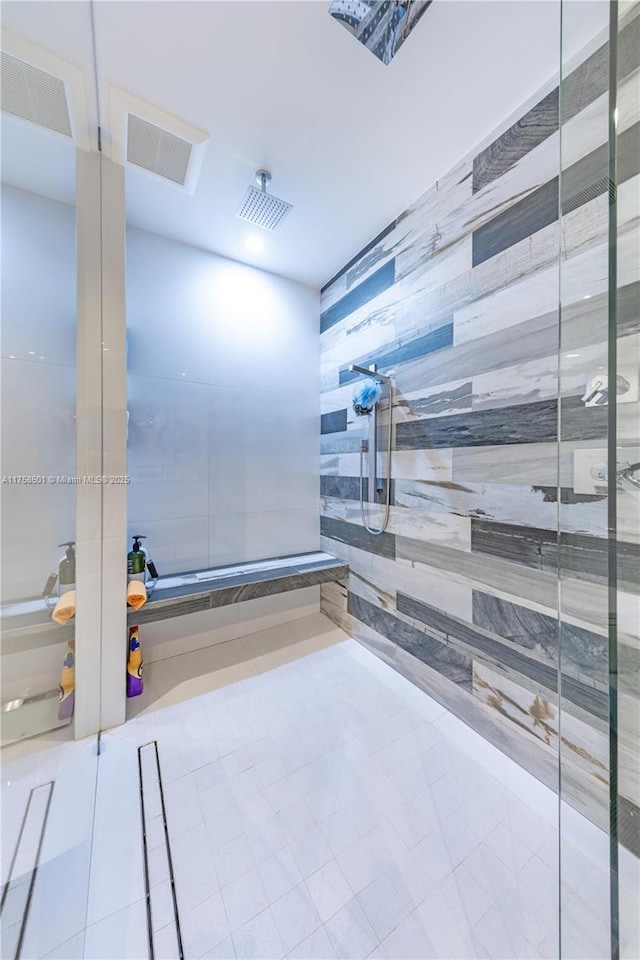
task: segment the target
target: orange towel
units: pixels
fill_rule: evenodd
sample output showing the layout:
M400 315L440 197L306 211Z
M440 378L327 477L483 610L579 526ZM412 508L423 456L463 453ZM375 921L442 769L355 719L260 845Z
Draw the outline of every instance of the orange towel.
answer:
M74 616L76 608L76 595L74 589L63 594L58 600L52 614L52 619L58 623L64 625Z
M140 609L147 601L147 591L145 585L140 581L133 580L128 583L127 592L127 603L130 605L136 610Z

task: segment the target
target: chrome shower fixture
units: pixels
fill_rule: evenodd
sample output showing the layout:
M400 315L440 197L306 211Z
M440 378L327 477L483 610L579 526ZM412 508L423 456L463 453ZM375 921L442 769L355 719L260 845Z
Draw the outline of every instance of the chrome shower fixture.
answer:
M391 378L376 371L374 363L370 368L362 367L356 364L352 364L348 367L350 372L358 373L384 384L391 384L392 382Z
M390 514L391 482L392 417L393 403L393 382L391 378L378 372L375 363L366 368L352 363L348 371L362 375L378 384L383 388L379 395L373 402L360 410L354 405L357 415L368 416L369 430L369 439L361 441L359 462L360 510L363 525L368 532L375 536L381 535L387 527ZM367 479L368 501L371 506L379 501L378 497L384 489L385 480L382 476L382 469L378 472L378 410L381 400L387 400L389 413L389 422L387 428L387 463L386 494L382 524L378 529L370 526L364 504L364 459L366 453L368 461L368 474Z
M237 213L238 217L266 230L275 230L282 222L292 209L292 205L281 199L267 193L267 186L272 178L270 172L262 169L257 171L255 179L261 189L249 185L241 206Z

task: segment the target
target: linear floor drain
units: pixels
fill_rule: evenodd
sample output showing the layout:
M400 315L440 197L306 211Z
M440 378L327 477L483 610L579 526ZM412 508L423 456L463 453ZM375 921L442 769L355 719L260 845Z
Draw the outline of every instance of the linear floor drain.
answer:
M169 951L176 960L183 960L184 957L170 845L157 742L154 740L138 748L144 865L146 896L147 924L150 960L155 960L155 935L162 929L163 957L169 957ZM169 882L173 909L173 922L168 922L162 911L162 886ZM159 853L150 858L151 844L160 835L161 841L154 849L159 849Z
M17 960L21 954L44 838L54 785L53 780L31 789L25 809L7 877L0 899L0 915L2 919L2 957L14 956Z

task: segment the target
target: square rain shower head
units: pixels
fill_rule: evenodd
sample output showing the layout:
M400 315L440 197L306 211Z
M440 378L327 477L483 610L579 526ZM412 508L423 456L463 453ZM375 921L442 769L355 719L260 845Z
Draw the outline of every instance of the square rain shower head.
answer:
M249 186L236 216L264 229L273 230L277 228L292 209L292 205L253 186Z
M329 9L330 15L339 22L384 64L389 64L432 1L430 0L333 0Z

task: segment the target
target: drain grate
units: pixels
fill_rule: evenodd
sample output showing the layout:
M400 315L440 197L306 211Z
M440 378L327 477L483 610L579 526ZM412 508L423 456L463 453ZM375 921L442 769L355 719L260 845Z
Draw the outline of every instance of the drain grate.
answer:
M138 747L138 761L140 784L140 793L146 900L147 928L150 960L155 960L156 955L154 934L161 928L154 923L154 901L159 912L157 901L159 884L155 883L154 873L169 877L173 909L173 931L174 939L172 957L176 960L183 960L184 956L171 853L157 741L155 740ZM164 842L161 846L161 856L155 856L152 864L149 857L149 842L151 822L158 818L148 818L148 809L152 802L158 810ZM167 931L163 924L163 957L168 958Z

